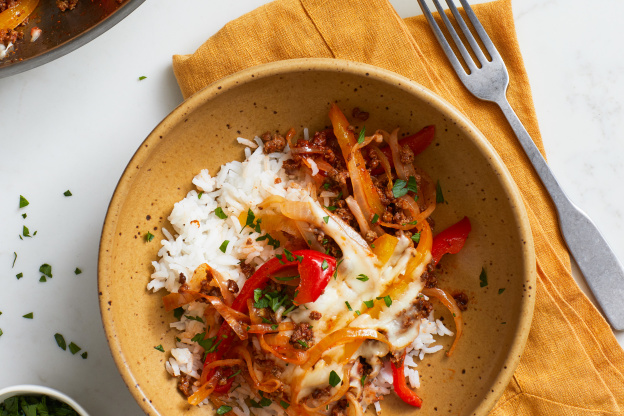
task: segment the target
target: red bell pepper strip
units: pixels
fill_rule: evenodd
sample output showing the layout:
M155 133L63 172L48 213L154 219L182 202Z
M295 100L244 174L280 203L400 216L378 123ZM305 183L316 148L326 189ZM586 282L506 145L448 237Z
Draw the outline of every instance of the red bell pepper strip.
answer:
M439 262L443 255L448 253L455 254L461 250L471 230L471 225L468 217L464 217L463 219L439 233L433 238L431 254L432 254L432 263L434 266Z
M313 250L298 250L283 256L279 258L275 257L263 264L245 283L239 294L232 303L232 308L239 312L247 312L247 301L254 298L254 290L263 288L271 277L285 268L297 266L300 277L300 283L296 290L295 303L300 304L315 301L323 292L336 268L336 258ZM230 326L224 321L217 334L215 344L219 344L214 352L207 353L204 366L221 359L231 348L235 335ZM202 372L201 382L204 383L209 380L217 369ZM220 393L229 391L229 387L219 386L214 391Z
M391 361L391 365L393 377L393 384L394 390L401 400L410 405L420 408L422 404L422 399L413 391L407 386L404 373L404 364L405 352L397 364Z
M435 125L429 125L414 134L401 139L398 142L400 148L406 145L410 148L415 155L417 155L424 151L433 141L435 134ZM391 150L389 146L380 149L387 158L391 166L393 166L393 159ZM375 176L384 172L383 168L380 166L370 171Z

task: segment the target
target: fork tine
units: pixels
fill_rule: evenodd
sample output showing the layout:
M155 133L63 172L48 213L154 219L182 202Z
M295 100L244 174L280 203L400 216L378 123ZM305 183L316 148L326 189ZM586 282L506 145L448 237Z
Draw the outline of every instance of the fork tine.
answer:
M479 61L483 66L487 60L480 47L476 41L470 30L467 26L463 18L454 3L454 0L445 0L450 9L462 32L466 38L470 45L478 61Z
M425 0L417 0L428 22L444 52L455 71L462 80L468 75L462 66L440 28L434 18Z
M469 19L488 53L492 57L493 61L495 58L502 59L496 48L470 6L466 0L460 0L460 2Z
M452 24L446 15L443 9L438 0L432 0L436 7L442 20L450 34L463 59L472 74L477 68L473 60L465 46L459 37Z

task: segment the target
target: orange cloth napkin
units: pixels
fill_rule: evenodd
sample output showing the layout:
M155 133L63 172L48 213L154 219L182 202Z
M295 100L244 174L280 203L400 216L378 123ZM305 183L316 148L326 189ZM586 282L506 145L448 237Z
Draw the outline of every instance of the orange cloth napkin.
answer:
M577 286L571 274L569 256L559 233L555 210L497 105L475 99L458 80L422 16L401 20L387 0L279 0L263 6L228 24L191 55L173 57L173 68L184 97L223 77L248 67L277 60L307 57L337 58L363 62L391 70L418 82L442 96L458 108L483 132L501 156L521 190L532 226L537 256L538 283L534 319L524 354L511 382L490 415L624 415L624 354L607 323ZM542 152L543 148L533 106L529 83L517 42L510 0L500 0L473 8L506 62L510 75L509 101Z

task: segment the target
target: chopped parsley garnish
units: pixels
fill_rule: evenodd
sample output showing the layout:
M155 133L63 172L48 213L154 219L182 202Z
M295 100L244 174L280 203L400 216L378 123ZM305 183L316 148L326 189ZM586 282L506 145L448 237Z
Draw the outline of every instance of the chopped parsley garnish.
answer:
M198 193L198 199L202 199L201 198L204 192L202 191Z
M48 277L50 278L54 277L52 275L52 269L50 265L46 263L45 263L41 265L39 269L39 272Z
M81 350L81 347L80 347L73 342L70 342L69 347L70 352L74 355ZM161 347L162 349L162 346Z
M363 301L363 303L367 306L365 307L372 308L374 305L374 300L371 300L367 301Z
M503 293L505 290L505 288L500 288L498 291L498 293L499 295Z
M367 378L367 376L365 373L361 378L361 380L360 381L362 386L364 386L366 378Z
M215 343L216 339L216 336L205 339L206 332L202 332L195 335L190 341L196 342L204 349L205 355L209 353L215 352L219 345L222 341L222 339Z
M414 176L409 176L407 183L407 185L406 185L408 190L413 192L416 194L418 191L418 187L416 179Z
M329 211L332 212L336 210L338 208L335 206L328 206L324 207Z
M300 275L296 275L294 276L290 276L278 277L274 277L275 280L282 281L288 281L293 280L297 278L300 278Z
M5 416L78 416L78 414L70 405L45 395L18 395L7 398L0 404L0 415Z
M257 220L255 226L254 223L255 219L255 215L251 209L248 209L247 215L246 222L242 229L241 228L241 233L248 226L253 229L257 232L260 233L261 231L260 227L261 219Z
M21 208L25 207L29 205L29 201L24 197L21 195L20 194L19 204L19 208Z
M225 253L228 245L229 244L229 240L226 240L220 245L219 250L224 253Z
M329 377L329 383L332 387L336 387L342 381L339 375L333 370L332 370Z
M324 259L321 265L321 268L324 272L328 267L328 263L326 259Z
M288 409L290 405L290 404L282 400L280 400L280 406L284 408L284 409Z
M140 81L141 81L147 78L146 76L141 76L137 79Z
M34 317L34 316L33 312L29 312L31 313L28 313L24 315L23 314L23 318L29 319L33 319Z
M369 280L368 276L364 275L365 274L360 274L359 276L358 274L357 280L359 280L363 282L365 282Z
M292 252L288 251L290 250L284 249L284 254L287 260L291 262L294 261L294 257L292 253Z
M388 295L384 297L378 297L375 299L379 300L383 299L386 305L386 306L390 307L392 304L392 300L390 296L391 295Z
M146 242L150 242L154 239L154 235L149 232L149 230L145 236L145 240Z
M88 355L88 352L83 352L81 355L81 356L83 359L87 359Z
M62 350L66 350L66 342L64 338L61 333L56 333L54 336L55 339L57 344Z
M39 280L39 282L47 282L47 280L46 276L44 276L42 275Z
M412 234L411 238L414 243L419 243L420 239L420 232L419 232Z
M408 190L406 187L407 183L406 181L401 179L397 179L394 183L392 191L394 198L399 198L407 194Z
M238 370L226 378L228 379L232 378L236 376L241 373L241 369L238 369Z
M337 263L333 276L334 280L336 280L338 271L338 269L340 265L344 259L340 259Z
M377 223L379 219L379 215L378 214L374 214L374 215L371 221L372 224L376 224Z
M297 344L298 342L304 349L308 349L309 347L307 343L305 341L301 340L297 340Z
M226 215L221 207L217 207L215 211L215 215L219 218L222 219L226 219L227 217L227 213Z
M70 191L70 190L68 190L64 192L64 196L68 197L73 195L72 194Z
M186 318L190 320L198 321L199 322L204 323L204 321L201 317L197 316L185 315Z
M219 407L216 412L218 415L222 415L227 413L231 411L232 409L232 407L227 405L223 405Z
M280 247L280 241L271 237L268 233L264 235L257 238L256 237L256 241L261 241L268 240L268 243L266 244L273 246L274 249L276 249Z
M484 267L483 267L479 277L480 283L480 287L486 287L488 284L488 280L487 273Z
M17 254L16 252L12 253L14 254L14 259L12 264L12 268L13 268L17 259Z
M323 188L326 190L329 190L330 186L331 186L329 182L327 182L323 184Z
M179 308L174 309L173 313L175 318L178 319L180 319L184 313L184 309L181 307L177 307Z
M363 126L359 133L358 142L359 145L365 141L365 126Z
M1 328L0 330L0 336L4 335L3 334L3 332Z
M23 277L23 273L21 272L17 274L16 273L16 277L18 280L22 278Z
M444 203L445 201L442 191L442 189L439 180L437 181L436 190L436 203Z
M25 213L22 214L23 219L26 219L27 218L27 214Z
M329 216L325 216L324 218L323 216L323 220L327 225L330 217Z
M161 352L165 352L164 348L161 344L159 345L154 347L154 349L155 349Z
M82 273L82 270L80 268L76 268L74 272L76 276L77 275L78 275Z
M357 316L360 316L361 312L358 310L355 311L355 312Z
M271 327L272 330L276 330L278 329L278 325L276 324L272 324Z
M22 235L25 237L33 237L30 234L29 229L25 226L23 226L23 230Z
M263 291L262 289L254 289L254 307L260 309L270 307L273 312L277 312L278 309L283 306L286 307L291 305L292 300L288 294L284 292L270 291L270 288L268 288ZM292 308L287 310L284 314L292 310Z
M347 307L347 308L349 311L353 311L353 310L351 306L348 301L345 301L345 303Z
M270 399L263 397L261 401L259 402L260 406L264 407L269 406L271 405L272 401Z

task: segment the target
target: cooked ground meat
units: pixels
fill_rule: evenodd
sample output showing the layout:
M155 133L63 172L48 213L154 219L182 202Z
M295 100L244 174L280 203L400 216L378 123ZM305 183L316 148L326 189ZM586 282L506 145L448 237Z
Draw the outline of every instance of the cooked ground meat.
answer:
M193 378L185 374L181 374L178 379L178 388L186 397L190 397L193 393L192 389L192 385L194 380Z
M301 167L301 162L300 158L296 158L298 159L288 159L283 162L283 167L288 175L293 175L297 173Z
M64 12L64 11L69 10L73 10L76 6L78 2L78 0L56 0L56 4L59 9Z
M469 300L468 296L463 292L456 292L452 295L461 311L465 311L467 309L467 305Z
M359 120L364 121L366 121L369 117L369 113L367 112L362 111L357 107L355 107L352 111L352 117Z
M367 163L369 171L375 170L380 164L381 163L376 152L372 149L371 148L368 152L368 158Z
M246 278L250 278L253 274L255 271L255 267L249 264L247 264L243 262L243 263L240 264L240 267L242 272L245 276Z
M419 297L411 303L410 307L400 312L399 316L403 330L406 330L412 326L414 322L422 318L427 318L433 309L433 307L431 303L423 298L424 297Z
M2 12L9 8L16 6L18 2L17 0L0 0L0 12Z
M399 148L400 161L405 164L409 164L413 163L414 159L414 154L410 147L407 145L405 145Z
M430 263L430 265L428 265L427 270L421 275L421 279L425 284L425 288L433 288L437 286L437 277L434 272L433 268Z
M268 154L276 152L282 152L287 144L285 138L279 134L273 134L272 136L270 132L266 132L260 137L264 143L264 153Z
M365 238L365 240L369 243L370 243L374 242L377 237L378 237L376 232L371 230L370 230L366 233Z
M206 295L211 296L220 297L221 295L220 290L217 288L210 285L209 283L212 278L212 276L210 276L206 279L202 280L200 284L200 288L199 292ZM205 298L201 298L197 300L199 302L206 303L208 302Z
M6 46L10 43L14 43L18 40L23 38L23 34L24 33L9 29L0 29L0 43L2 43Z
M311 311L309 317L312 320L320 320L322 316L322 315L320 312L316 311Z
M227 283L227 288L231 293L236 294L239 290L239 288L237 284L234 280L229 279L226 283Z
M296 348L301 349L307 349L312 346L313 340L313 335L312 326L306 322L301 324L295 324L295 328L289 342Z
M321 397L328 396L331 390L331 386L328 386L324 388L318 388L313 391L311 395L312 398L316 400L320 399Z
M347 416L347 410L348 401L345 399L340 399L332 409L330 413L330 416Z
M347 224L353 227L353 222L355 222L355 218L351 212L348 208L337 208L333 213Z

